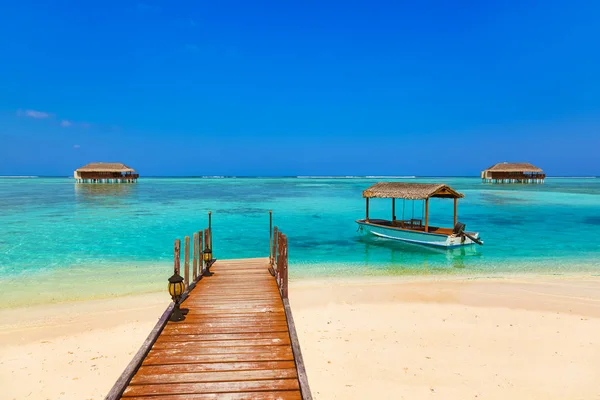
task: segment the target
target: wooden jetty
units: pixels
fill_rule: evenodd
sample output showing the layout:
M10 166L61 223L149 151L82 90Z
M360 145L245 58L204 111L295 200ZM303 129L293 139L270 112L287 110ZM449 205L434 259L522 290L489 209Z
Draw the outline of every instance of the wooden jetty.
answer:
M275 227L271 234L269 258L225 260L203 262L202 236L212 257L211 229L193 235L192 271L190 275L189 236L184 240L184 281L186 289L179 303L188 310L184 321L175 322L170 320L175 304L171 303L142 346L107 396L107 400L125 399L129 400L184 399L312 399L287 295L287 238ZM175 241L175 275L180 273L179 240Z

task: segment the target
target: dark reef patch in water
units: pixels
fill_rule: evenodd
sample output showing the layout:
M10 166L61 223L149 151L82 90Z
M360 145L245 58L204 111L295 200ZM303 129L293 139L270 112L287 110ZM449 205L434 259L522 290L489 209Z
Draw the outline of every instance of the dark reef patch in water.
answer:
M253 214L251 215L265 214L269 214L267 209L251 207L239 207L237 208L225 209L221 209L215 210L215 213L234 215L246 215Z
M592 216L584 218L583 222L587 224L600 226L600 216Z
M489 193L481 192L481 198L482 202L486 203L490 203L496 205L524 204L529 202L521 198L514 197Z

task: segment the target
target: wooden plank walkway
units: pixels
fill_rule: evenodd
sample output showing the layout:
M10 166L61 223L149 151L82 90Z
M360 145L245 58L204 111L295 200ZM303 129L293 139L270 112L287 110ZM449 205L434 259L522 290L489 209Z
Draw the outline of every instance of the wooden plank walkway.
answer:
M289 304L283 294L280 275L276 268L269 270L272 264L269 258L218 261L210 268L213 275L197 280L181 307L190 309L185 320L178 322L168 321L169 308L156 328L155 337L151 334L145 344L147 349L142 348L138 353L141 363L129 367L130 376L125 372L122 384L125 389L113 388L113 397L130 400L187 399L311 399ZM285 269L287 269L287 241L284 237L285 243ZM287 271L285 275L287 293Z

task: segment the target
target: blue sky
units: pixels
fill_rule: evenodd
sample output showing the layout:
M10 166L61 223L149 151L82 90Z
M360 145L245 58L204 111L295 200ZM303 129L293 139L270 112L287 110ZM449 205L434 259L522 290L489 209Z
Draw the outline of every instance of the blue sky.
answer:
M600 28L597 22L600 3L589 1L368 1L254 1L45 1L2 2L0 17L0 175L69 175L78 166L93 161L122 161L148 175L472 175L498 161L531 161L553 175L600 175Z

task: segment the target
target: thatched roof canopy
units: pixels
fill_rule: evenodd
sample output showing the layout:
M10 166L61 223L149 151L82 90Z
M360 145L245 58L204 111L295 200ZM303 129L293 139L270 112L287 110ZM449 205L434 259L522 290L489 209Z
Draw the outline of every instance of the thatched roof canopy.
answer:
M363 191L363 197L368 198L399 198L411 200L424 200L432 197L451 198L464 198L463 194L456 191L447 185L443 184L406 183L402 182L380 182Z
M543 172L543 170L529 163L513 163L501 162L503 163L498 163L492 166L484 171L501 172Z
M94 162L96 163L91 163L84 166L76 170L78 172L135 172L135 170L121 163L116 163Z

